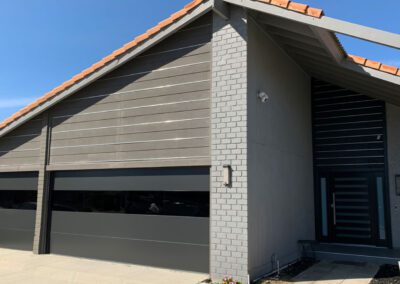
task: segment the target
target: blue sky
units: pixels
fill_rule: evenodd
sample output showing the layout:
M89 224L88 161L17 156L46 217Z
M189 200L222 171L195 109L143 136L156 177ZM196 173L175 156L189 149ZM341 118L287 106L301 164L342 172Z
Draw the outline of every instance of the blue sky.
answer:
M110 53L176 11L183 7L190 0L56 0L0 0L0 121L19 109ZM357 0L303 0L307 4L324 9L327 15L334 17L400 34L400 1L396 0L375 1ZM400 66L400 51L394 50L357 40L342 37L343 44L348 52L391 64Z

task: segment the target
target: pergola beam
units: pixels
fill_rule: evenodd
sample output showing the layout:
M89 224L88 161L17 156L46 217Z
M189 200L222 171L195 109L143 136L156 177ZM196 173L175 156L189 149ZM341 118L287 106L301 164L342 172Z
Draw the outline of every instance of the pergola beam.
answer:
M400 49L400 35L372 28L329 17L325 16L318 18L312 17L272 5L269 5L261 2L249 0L223 0L224 2L240 6L260 12L273 15L312 26L324 29L333 32L345 35L375 43L398 49Z

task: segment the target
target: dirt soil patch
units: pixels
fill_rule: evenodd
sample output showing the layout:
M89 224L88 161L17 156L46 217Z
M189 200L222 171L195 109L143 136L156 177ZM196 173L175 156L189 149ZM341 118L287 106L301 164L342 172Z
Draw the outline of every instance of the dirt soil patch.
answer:
M375 276L373 280L372 279L371 284L400 284L400 274L399 267L396 265L384 265L382 266L381 266L378 272Z
M280 271L280 274L274 274L260 280L255 283L257 284L280 284L291 283L291 279L298 275L309 268L317 262L313 259L309 258L304 258L297 262L290 265L286 268Z

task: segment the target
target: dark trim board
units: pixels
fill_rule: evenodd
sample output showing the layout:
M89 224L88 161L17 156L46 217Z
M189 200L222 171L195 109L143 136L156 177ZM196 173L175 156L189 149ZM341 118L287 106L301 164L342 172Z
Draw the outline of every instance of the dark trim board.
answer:
M386 103L385 105L385 109L384 132L384 147L385 163L385 167L384 171L385 175L384 181L385 191L385 213L386 219L385 217L386 228L387 242L383 245L389 248L393 248L392 224L391 222L392 218L391 213L390 188L389 178L390 178L389 172L388 151L388 141L387 136L388 138L387 124L387 120Z
M37 190L37 184L38 172L16 172L12 173L0 173L0 190Z
M141 191L209 191L209 167L181 167L179 168L158 168L136 169L102 170L77 171L57 172L53 172L54 180L54 190L69 190L102 191L130 191L134 190Z

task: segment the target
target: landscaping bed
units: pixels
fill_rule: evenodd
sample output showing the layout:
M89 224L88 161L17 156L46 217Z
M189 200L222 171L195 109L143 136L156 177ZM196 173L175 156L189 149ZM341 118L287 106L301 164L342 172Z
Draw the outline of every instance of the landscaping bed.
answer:
M260 280L255 283L257 284L280 284L291 283L291 279L298 275L309 268L317 262L313 259L309 258L303 258L297 262L290 265L284 269L281 270L279 274L274 274Z
M372 281L371 280L371 284L400 284L400 274L399 267L396 265L382 265Z

